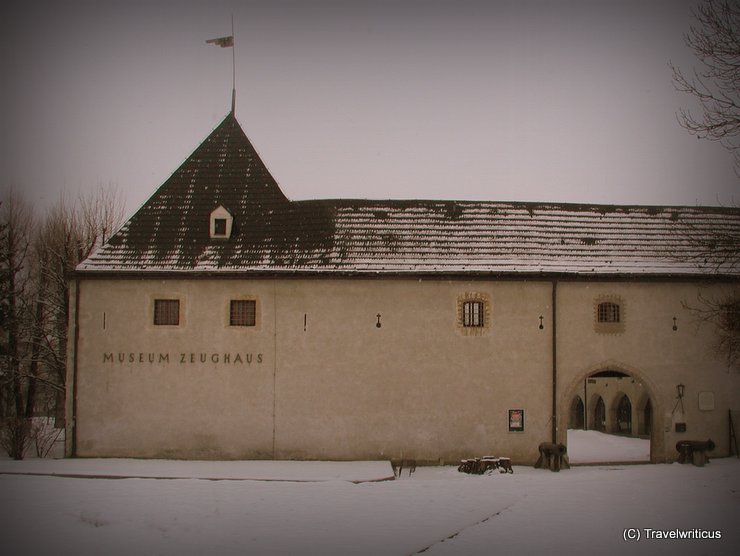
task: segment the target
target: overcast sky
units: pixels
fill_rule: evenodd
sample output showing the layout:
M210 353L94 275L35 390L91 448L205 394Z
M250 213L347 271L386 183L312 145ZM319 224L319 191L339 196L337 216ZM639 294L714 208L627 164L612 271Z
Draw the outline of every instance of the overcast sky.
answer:
M289 199L342 198L397 198L550 201L621 204L728 204L740 202L740 181L734 173L730 154L717 143L696 140L677 124L676 110L694 105L691 97L674 91L669 60L689 70L696 62L682 37L690 25L691 0L454 1L273 1L238 2L110 1L18 2L0 7L0 73L2 77L0 187L26 189L35 199L56 200L63 189L73 193L113 182L125 193L129 215L179 166L231 109L232 50L205 44L207 39L231 34L231 14L235 15L237 118Z

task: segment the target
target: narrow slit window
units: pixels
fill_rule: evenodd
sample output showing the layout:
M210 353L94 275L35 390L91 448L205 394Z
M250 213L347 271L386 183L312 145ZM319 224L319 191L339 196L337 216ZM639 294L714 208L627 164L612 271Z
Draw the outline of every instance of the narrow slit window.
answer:
M180 302L176 299L157 299L154 303L154 325L179 325L179 314Z
M619 304L608 302L598 304L598 323L620 323L620 308Z
M484 302L480 301L465 301L463 304L463 317L462 321L464 327L484 327Z
M256 326L256 300L231 300L230 307L230 326Z

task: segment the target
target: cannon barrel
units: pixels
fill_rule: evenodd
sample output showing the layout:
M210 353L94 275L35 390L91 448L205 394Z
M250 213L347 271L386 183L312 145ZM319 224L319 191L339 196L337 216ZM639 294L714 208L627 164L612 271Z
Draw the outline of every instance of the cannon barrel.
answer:
M545 453L557 456L561 456L567 453L567 447L563 444L557 444L544 442L539 445L538 449L540 453Z
M568 468L569 466L566 455L567 447L563 444L559 444L544 442L538 446L539 454L539 458L535 464L535 468L545 468L550 469L553 471L558 471L562 468Z
M715 443L710 439L705 441L693 440L683 440L676 443L676 449L679 454L679 463L692 463L697 466L703 466L709 459L706 453L715 449Z
M692 450L714 451L715 447L715 443L710 439L705 441L691 440L682 440L676 443L676 450L679 452L688 448Z

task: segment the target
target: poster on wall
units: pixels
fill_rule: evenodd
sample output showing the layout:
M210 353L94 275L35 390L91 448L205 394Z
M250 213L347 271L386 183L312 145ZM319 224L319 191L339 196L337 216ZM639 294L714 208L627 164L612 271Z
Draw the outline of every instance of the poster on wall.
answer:
M508 426L509 432L524 432L524 409L509 409L508 412Z

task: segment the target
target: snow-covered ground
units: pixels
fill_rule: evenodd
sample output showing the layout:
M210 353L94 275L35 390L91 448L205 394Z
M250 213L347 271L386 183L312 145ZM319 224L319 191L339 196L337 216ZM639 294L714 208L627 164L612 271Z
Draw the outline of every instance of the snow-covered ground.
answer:
M30 460L19 462L0 459L0 497L4 514L0 519L0 545L4 554L242 554L403 555L536 554L618 554L736 554L740 543L740 459L714 459L703 468L678 464L574 467L557 473L515 465L515 473L474 476L459 473L455 467L423 467L394 481L358 482L388 475L388 463L214 462L115 460ZM721 539L658 539L664 530L669 535L721 535ZM139 476L170 478L94 478L90 477ZM640 540L623 539L640 534Z
M570 463L613 462L650 462L650 438L638 438L607 434L596 431L569 430L567 444Z

